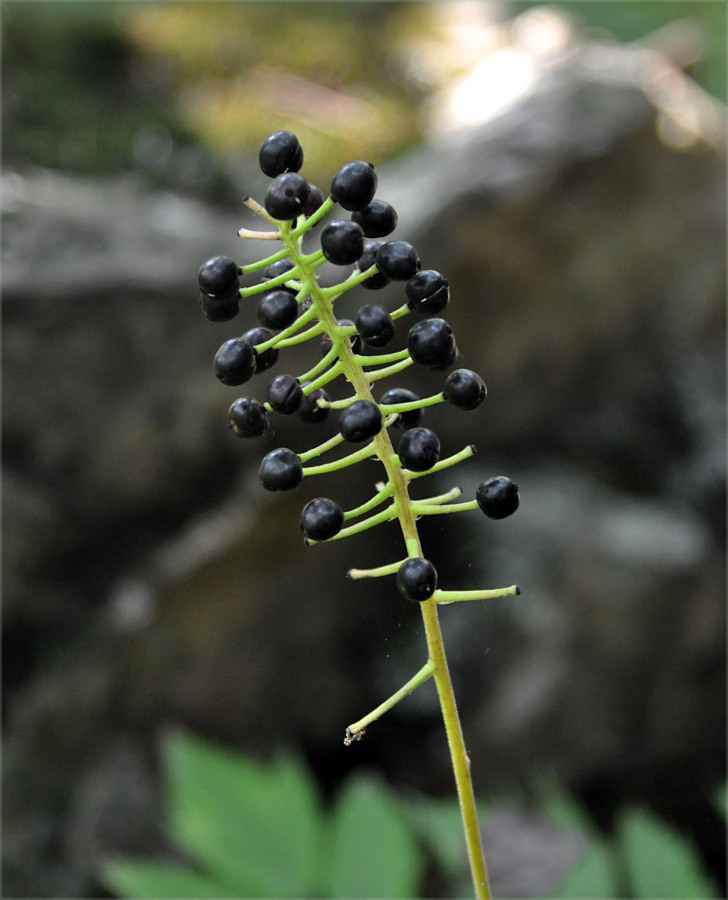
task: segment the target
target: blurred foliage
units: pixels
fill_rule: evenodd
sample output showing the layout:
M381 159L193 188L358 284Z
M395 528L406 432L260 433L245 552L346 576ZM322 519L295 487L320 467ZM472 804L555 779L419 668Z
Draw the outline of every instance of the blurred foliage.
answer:
M31 164L99 173L140 165L151 170L181 170L181 180L193 184L211 178L210 156L193 148L205 147L224 162L246 150L252 155L273 127L294 128L307 150L307 175L313 180L353 155L384 159L420 139L416 118L416 91L396 68L398 43L421 13L417 5L354 3L144 3L6 2L3 17L4 163L21 166Z
M306 175L316 183L349 157L364 157L380 164L421 140L427 128L428 99L463 73L470 60L462 42L472 43L481 27L483 52L508 38L502 26L534 3L486 2L465 7L457 3L283 2L23 2L7 0L3 4L3 153L5 166L37 165L98 174L138 167L166 183L210 193L227 189L253 166L260 141L274 128L290 128L298 134L307 152ZM563 7L578 22L626 41L638 39L667 23L686 17L700 24L710 54L692 72L705 87L725 99L726 7L719 2L570 2Z
M581 26L589 30L595 38L608 36L624 43L638 41L673 22L688 21L697 25L705 45L705 57L691 68L690 75L705 89L724 102L727 98L726 76L728 12L726 3L701 0L596 0L571 0L562 7ZM511 8L514 12L543 4L514 2Z
M461 818L456 800L439 800L418 796L403 797L368 774L355 774L346 781L327 810L322 806L312 774L296 759L282 758L266 766L183 733L174 733L162 745L167 804L166 829L171 843L189 862L124 859L109 861L102 875L105 884L119 896L149 898L264 897L339 897L402 898L419 896L429 867L437 867L449 897L469 894ZM595 837L581 807L556 785L548 782L537 790L538 813L557 828L589 837L588 847L552 896L562 898L705 898L718 896L692 848L676 833L642 809L623 813L612 841Z

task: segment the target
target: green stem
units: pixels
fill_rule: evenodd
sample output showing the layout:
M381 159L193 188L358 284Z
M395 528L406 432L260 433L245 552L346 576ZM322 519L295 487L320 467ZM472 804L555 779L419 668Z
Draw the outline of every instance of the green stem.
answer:
M446 656L436 602L431 598L421 604L421 608L428 651L427 671L434 679L441 707L461 812L467 848L476 897L485 900L490 897L486 867L478 824L470 767ZM408 481L413 477L392 461L396 456L387 428L383 427L373 440L374 450L386 472L386 482L392 485L393 505L372 518L383 521L392 516L397 516L409 556L419 557L423 555L416 524L416 516L408 495ZM329 335L336 335L337 320L333 310L333 300L327 298L311 271L307 271L297 236L288 228L280 227L281 238L294 262L298 265L303 280L310 279L312 300ZM360 398L375 403L370 387L373 376L365 373L348 340L340 341L339 352L341 370ZM409 358L376 373L380 378L385 370L397 370L412 362ZM338 533L356 533L362 522ZM472 447L458 454L462 459L473 453ZM368 520L370 528L376 522Z
M367 373L365 377L368 384L386 378L403 370L414 364L414 361L408 357L396 363L370 373Z
M380 404L380 409L384 415L388 415L392 413L399 413L422 408L444 402L445 398L441 391L440 393L424 398L412 401L390 404Z
M324 464L313 466L303 467L303 476L328 473L344 468L376 454L376 450L372 442L364 447L345 456ZM304 453L299 457L303 460Z
M368 725L379 718L433 675L433 665L428 661L406 684L367 715L356 722L349 725L346 731L348 741L357 740Z
M432 598L436 604L447 604L455 602L494 599L509 596L515 596L520 595L520 587L517 585L513 585L504 588L462 591L454 591L436 590Z
M345 519L354 518L367 512L374 508L392 495L392 484L387 484L377 491L377 493L367 501L357 507L347 511L344 514Z
M417 513L421 515L428 515L450 513L463 511L477 509L478 505L476 500L459 503L447 503L446 505L434 504L430 501L412 501Z
M357 580L365 578L369 578L380 577L395 574L405 560L398 560L397 562L374 568L364 569L350 569L347 575L353 580Z

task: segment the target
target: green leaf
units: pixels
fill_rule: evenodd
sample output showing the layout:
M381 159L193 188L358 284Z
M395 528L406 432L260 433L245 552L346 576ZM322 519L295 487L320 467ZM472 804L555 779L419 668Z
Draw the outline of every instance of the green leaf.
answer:
M619 896L614 879L612 854L606 843L594 841L580 858L576 865L550 896L564 900L573 900L578 897L584 900L595 900L595 898L613 898Z
M176 864L146 861L118 859L105 865L101 874L102 880L112 893L122 897L135 898L178 898L178 900L217 898L240 898L240 893L212 879Z
M714 806L720 817L725 821L728 817L728 784L724 784L715 791L713 798Z
M467 852L464 835L462 814L457 800L435 799L422 796L414 799L407 804L407 813L418 834L438 861L446 875L453 877L467 868ZM483 814L481 810L479 816L482 823Z
M551 778L546 778L537 786L538 807L544 816L553 824L560 827L590 834L592 830L592 825L584 808L559 782Z
M356 776L348 781L339 795L332 819L325 892L329 896L340 898L408 898L416 896L422 871L422 857L413 835L391 792L370 776Z
M657 818L642 810L633 810L622 815L618 830L636 898L706 898L718 896L716 888L703 871L696 853L680 835Z
M265 897L301 897L313 891L319 864L323 824L311 778L300 765L284 758L273 765L263 766L240 756L214 747L196 738L178 733L168 737L163 746L169 805L168 818L170 837L204 867L248 896Z

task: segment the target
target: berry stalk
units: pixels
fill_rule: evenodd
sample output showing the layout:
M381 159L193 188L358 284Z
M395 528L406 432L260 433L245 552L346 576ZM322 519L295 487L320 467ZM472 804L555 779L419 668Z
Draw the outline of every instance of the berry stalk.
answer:
M415 678L378 708L378 715L373 714L347 727L347 738L350 742L360 737L367 724L393 706L429 677L435 682L445 727L462 818L471 872L477 898L491 898L468 757L449 669L437 609L435 594L421 604L421 609L428 651L428 661ZM387 429L383 428L373 438L376 455L385 470L393 499L394 508L410 558L423 558L423 552L416 524L416 510L409 497L408 482L401 467L392 463L396 455ZM358 398L375 402L360 358L354 353L348 338L338 341L339 358L344 376L352 385ZM339 329L331 300L324 296L314 276L310 278L311 294L319 317L329 335L335 335ZM313 275L306 270L306 258L300 251L298 243L284 227L280 234L290 257L299 266L303 279Z

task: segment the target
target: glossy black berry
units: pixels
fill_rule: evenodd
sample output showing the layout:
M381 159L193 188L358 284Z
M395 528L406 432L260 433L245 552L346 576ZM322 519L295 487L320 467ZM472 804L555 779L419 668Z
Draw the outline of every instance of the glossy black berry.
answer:
M359 211L368 205L374 196L378 180L373 165L359 159L344 164L333 177L331 184L331 197L345 209L351 211Z
M304 215L308 217L318 210L325 200L323 193L319 187L309 183L309 195L303 209Z
M308 424L317 424L326 420L330 413L330 408L318 406L317 399L329 401L329 396L323 388L318 388L304 395L300 405L296 412L298 417L304 422Z
M302 214L309 197L309 185L305 178L294 172L288 172L279 175L270 183L264 199L264 204L267 211L272 217L278 220L291 220Z
M452 351L449 357L438 364L429 367L434 371L440 371L448 369L452 367L458 359L459 353L457 346L454 346Z
M298 139L292 132L284 130L279 130L267 137L260 148L259 155L259 161L260 167L264 174L272 178L284 172L298 172L303 164L304 154Z
M299 456L288 448L278 448L266 454L261 463L259 471L259 478L262 485L267 491L284 491L296 488L303 479L303 469Z
M355 330L349 337L351 348L354 353L360 353L363 348L363 343L361 338ZM333 346L333 342L329 334L324 332L321 339L321 353L322 357L326 356ZM355 323L348 319L339 319L337 324L342 327L355 327Z
M384 242L380 240L365 242L363 251L356 264L357 268L361 271L365 271L376 264L376 260L377 252ZM380 272L376 272L360 284L362 287L372 290L378 290L386 286L390 280Z
M279 413L289 415L297 411L303 399L303 391L298 379L291 375L285 374L279 374L270 380L267 390L267 399L273 410Z
M388 311L380 305L369 304L361 307L357 314L355 322L358 333L367 346L377 348L385 346L394 337L395 327L392 318Z
M257 316L263 326L275 330L280 330L292 324L298 316L299 308L294 295L289 290L274 289L262 297L258 305Z
M472 410L478 407L486 397L486 387L482 378L472 370L461 368L450 373L445 381L444 395L447 400L459 409Z
M266 281L277 277L287 272L292 271L295 267L294 262L287 256L272 263L265 267L262 273L262 281Z
M344 409L339 420L339 429L345 440L354 443L362 442L375 436L381 429L383 421L382 414L376 404L366 400L356 400Z
M228 298L232 295L236 295L239 288L239 266L232 260L224 256L217 256L206 261L200 268L198 274L198 281L200 288L205 294L212 295L219 299Z
M429 560L422 558L409 558L402 563L398 570L396 580L399 591L405 598L411 601L424 601L432 597L437 587L437 572L434 566Z
M209 321L216 322L225 322L229 321L237 316L240 310L240 298L237 292L231 297L221 299L209 295L200 290L200 302L202 311L204 315Z
M265 407L255 399L247 397L240 397L229 407L228 416L229 427L239 437L255 437L263 435L268 427L268 419Z
M410 390L402 388L392 388L385 393L381 398L381 404L393 404L414 402L420 399L415 393ZM422 408L417 408L399 413L393 424L394 427L412 428L418 425L421 420L424 413Z
M403 467L416 472L427 471L439 461L440 443L438 437L431 429L423 427L416 427L406 431L400 440L397 452Z
M252 346L240 338L234 338L224 342L217 352L214 359L214 368L216 376L223 384L234 386L240 385L248 381L256 371L255 355Z
M403 241L389 241L382 244L377 251L376 262L381 273L391 280L401 280L406 281L412 278L421 267L419 255L415 247L410 243Z
M360 225L350 220L338 220L327 223L323 229L320 236L321 250L328 261L337 265L347 265L356 262L362 254L364 247L364 235Z
M337 535L344 524L344 514L342 508L332 500L325 498L315 498L305 505L302 511L300 519L300 526L307 539L318 541L325 541Z
M407 344L410 354L415 362L429 368L439 368L447 365L455 359L456 347L452 328L444 319L433 317L419 322L411 327L408 334Z
M381 200L373 199L368 205L361 209L352 213L351 219L361 226L366 237L378 238L386 236L392 233L397 225L398 219L397 213L391 205Z
M502 519L511 515L518 509L520 498L517 485L505 476L496 476L480 484L476 493L476 498L478 505L483 513L490 518L497 519Z
M432 315L439 313L447 306L450 298L449 282L442 274L435 270L420 270L406 282L405 289L407 300L407 304L410 309L417 312Z
M256 327L247 331L242 335L242 339L248 343L254 348L256 366L256 374L266 370L272 367L278 359L279 353L278 348L272 347L259 352L255 346L265 343L273 337L273 333L269 329L262 327Z

